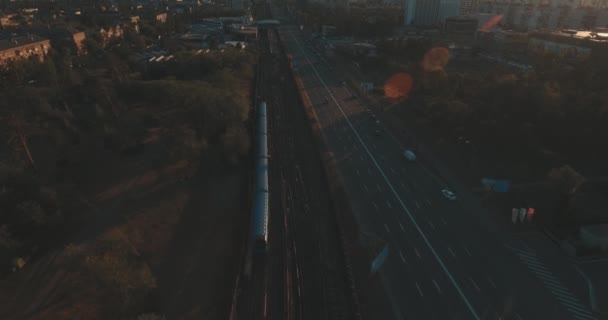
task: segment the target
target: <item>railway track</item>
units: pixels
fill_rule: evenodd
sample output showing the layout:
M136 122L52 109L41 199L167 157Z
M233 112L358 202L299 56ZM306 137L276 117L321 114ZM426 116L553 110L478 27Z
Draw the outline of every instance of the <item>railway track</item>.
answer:
M260 84L260 99L268 102L270 142L270 152L273 165L270 170L270 183L273 190L271 202L271 216L269 246L269 257L274 257L273 261L269 264L268 273L271 277L269 280L270 306L268 319L302 319L301 304L301 291L300 287L301 275L298 264L296 243L290 232L290 226L287 216L292 214L293 210L298 210L289 164L293 155L288 151L293 143L292 137L285 134L282 122L284 118L281 98L274 93L280 88L272 87L273 77L277 71L273 59L271 44L268 40L268 35L265 30L259 33L260 61L259 67L261 71Z
M280 83L273 95L279 102L270 109L279 116L273 118L275 130L275 139L280 136L281 142L278 162L286 169L285 177L292 193L290 199L290 209L286 219L289 223L287 230L294 240L295 245L292 251L297 252L294 259L294 267L298 272L300 299L300 318L305 319L351 319L346 297L347 287L344 281L344 266L340 258L343 254L340 247L335 218L331 208L331 203L318 148L315 143L307 116L301 105L299 93L289 72L286 58L283 52L278 35L275 30L269 30L267 36L275 54L273 66L277 71L273 83Z
M253 261L247 291L238 319L290 320L313 319L317 320L342 319L352 319L346 298L348 286L344 280L344 266L340 244L320 156L305 112L302 106L298 91L289 70L289 66L276 30L259 30L258 37L259 61L256 71L256 84L254 92L254 104L256 108L263 100L267 106L268 129L270 209L268 227L268 251L264 261ZM270 17L270 9L267 5L258 11L258 19Z

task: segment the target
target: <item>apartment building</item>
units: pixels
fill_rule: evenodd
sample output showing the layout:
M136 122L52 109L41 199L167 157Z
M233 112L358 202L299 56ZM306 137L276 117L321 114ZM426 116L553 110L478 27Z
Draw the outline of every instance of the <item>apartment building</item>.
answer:
M4 66L10 62L35 57L41 61L43 61L51 47L49 39L45 39L35 35L26 35L28 36L23 36L0 40L0 65Z
M523 31L569 29L591 29L597 27L604 27L608 26L608 0L522 0L479 0L479 13L493 14L502 17L500 24L511 29L517 29Z

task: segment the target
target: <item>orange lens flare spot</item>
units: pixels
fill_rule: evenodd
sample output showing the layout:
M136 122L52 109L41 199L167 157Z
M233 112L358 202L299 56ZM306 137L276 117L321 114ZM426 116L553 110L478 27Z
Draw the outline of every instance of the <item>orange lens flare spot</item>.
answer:
M413 78L409 74L405 73L397 73L389 78L384 85L384 92L386 97L391 98L396 98L407 97L413 85Z
M442 69L447 66L449 59L449 49L442 47L435 47L430 50L425 54L422 62L422 66L424 70L428 72L444 70Z

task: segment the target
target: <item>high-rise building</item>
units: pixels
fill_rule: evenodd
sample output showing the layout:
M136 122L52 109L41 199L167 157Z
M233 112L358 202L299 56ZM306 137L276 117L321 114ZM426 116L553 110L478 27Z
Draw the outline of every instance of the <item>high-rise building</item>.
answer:
M447 17L458 16L460 8L460 0L406 0L404 16L404 23L407 25L427 26L438 25L442 25Z
M466 16L470 16L474 15L478 13L479 1L480 0L460 0L460 15Z
M458 16L460 13L460 0L441 0L439 6L439 12L438 21L441 25L445 22L446 18L451 17Z

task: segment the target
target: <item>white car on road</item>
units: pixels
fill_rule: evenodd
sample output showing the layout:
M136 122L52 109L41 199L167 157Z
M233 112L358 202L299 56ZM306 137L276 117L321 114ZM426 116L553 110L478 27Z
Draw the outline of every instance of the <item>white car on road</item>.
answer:
M416 156L413 152L409 150L405 150L403 153L403 155L406 159L410 161L414 161L416 160Z
M452 201L456 200L456 195L451 191L446 189L442 189L444 190L441 190L442 194L449 200L453 200Z

